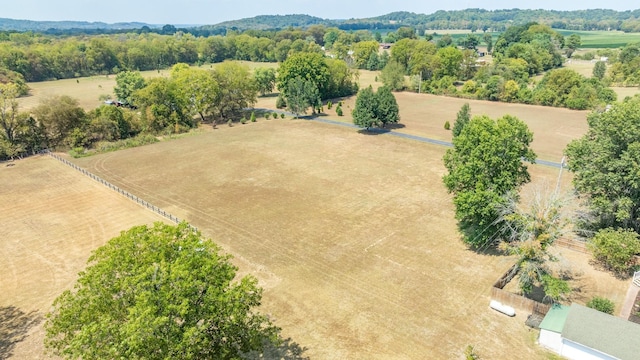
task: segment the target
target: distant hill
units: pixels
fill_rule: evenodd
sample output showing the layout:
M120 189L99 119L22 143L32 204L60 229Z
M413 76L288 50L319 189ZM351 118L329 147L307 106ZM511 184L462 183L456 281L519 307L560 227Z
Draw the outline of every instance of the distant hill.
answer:
M447 11L441 10L431 14L421 14L403 11L394 12L376 17L344 20L324 19L307 15L273 15L259 16L209 25L199 28L207 30L222 29L249 30L266 30L281 29L289 27L306 27L317 24L328 26L334 26L344 30L373 29L392 29L404 26L410 26L425 30L466 29L473 30L484 30L489 29L502 30L511 25L521 25L531 22L543 23L559 29L582 30L621 30L631 32L640 32L640 9L620 12L613 10L600 9L568 11L513 9L497 10L467 9L465 10Z
M598 9L569 11L514 9L496 10L473 9L449 11L440 10L432 14L420 14L409 12L396 12L372 18L352 19L342 22L339 26L344 29L363 27L374 24L378 26L388 25L393 27L410 26L436 30L443 29L461 29L478 30L490 28L497 29L503 29L511 25L521 25L531 22L543 23L555 28L577 30L609 30L640 31L640 28L635 28L640 18L640 9L620 12L614 10Z
M403 26L411 26L421 30L436 30L457 29L484 30L488 29L503 30L512 25L521 25L531 22L543 23L559 29L576 30L620 30L628 32L640 32L640 10L619 11L602 9L568 11L507 9L501 10L467 9L463 10L447 11L441 10L431 14L421 14L403 11L394 12L376 17L344 20L326 19L303 14L279 15L264 15L202 26L172 24L177 28L188 29L205 34L222 34L229 29L241 31L248 30L276 30L290 27L303 28L318 24L337 27L344 30L374 29L394 29ZM114 23L67 21L35 21L0 18L0 30L35 31L44 32L54 30L63 31L72 29L94 33L98 29L113 31L143 28L160 29L163 25L154 25L138 22Z
M5 31L11 30L20 31L34 31L43 32L50 29L63 30L73 29L90 30L98 29L113 30L139 29L145 26L152 28L158 28L162 25L153 25L140 22L133 22L113 23L76 21L43 21L19 20L4 18L0 18L0 30Z
M307 27L318 24L328 25L333 23L334 21L303 14L293 14L289 15L264 15L224 22L213 25L206 25L199 28L206 30L209 29L224 28L228 29L245 30L251 29L256 30L262 30L281 29L291 27Z

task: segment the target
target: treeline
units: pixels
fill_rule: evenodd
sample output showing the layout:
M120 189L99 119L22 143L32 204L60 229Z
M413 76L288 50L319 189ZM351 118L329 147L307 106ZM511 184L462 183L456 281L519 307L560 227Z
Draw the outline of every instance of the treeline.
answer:
M301 52L322 52L321 47L314 40L308 39L309 31L291 29L274 33L272 37L233 33L226 36L197 37L179 32L172 35L161 35L152 33L142 34L131 33L115 35L104 35L85 37L66 37L62 38L30 33L9 33L4 40L0 36L0 67L21 74L26 81L37 81L88 76L99 74L116 74L122 70L150 70L166 68L178 63L198 64L220 62L226 60L245 60L263 62L284 61L290 53Z
M86 148L113 147L112 141L128 141L123 146L134 146L142 143L156 141L155 135L180 133L195 127L202 121L215 121L221 119L237 119L244 109L255 104L258 88L249 68L234 62L226 62L209 71L190 67L185 64L177 64L172 69L170 78L160 77L144 80L139 72L122 72L117 75L115 93L120 100L112 105L105 104L86 113L79 105L77 101L65 95L46 99L29 113L20 111L16 98L18 94L14 84L0 85L0 159L14 158L19 156L32 154L42 149L73 149L76 154L82 154Z
M411 26L422 32L428 30L465 29L475 31L503 31L512 25L524 25L531 22L535 22L559 29L576 30L618 30L628 32L640 32L640 9L631 11L620 11L600 9L565 11L547 10L507 9L499 10L467 9L448 11L441 10L431 14L420 14L409 12L395 12L372 18L341 20L324 19L304 14L282 15L264 15L196 27L182 27L178 29L170 24L160 28L140 23L120 23L114 24L79 22L46 22L6 19L0 19L0 30L35 31L54 35L111 34L132 32L145 33L172 34L178 31L198 36L224 35L229 31L262 30L278 30L293 27L307 28L316 24L348 31L361 30L370 30L375 31L383 29L395 30L404 26Z
M432 14L419 14L408 12L396 12L373 18L349 20L338 26L343 29L358 29L370 29L372 24L381 28L390 28L402 26L411 26L421 30L464 29L475 31L485 31L489 29L493 31L503 31L512 25L524 25L531 22L535 22L559 29L578 30L619 30L627 32L640 32L640 10L626 11L619 12L614 10L598 9L567 11L510 9L500 10L466 9L467 10L439 11Z
M68 96L60 96L47 99L30 112L20 111L16 98L20 95L16 84L0 84L0 159L8 159L33 154L43 149L72 149L72 155L82 155L89 149L96 149L100 152L157 141L156 134L168 135L186 132L204 122L215 124L225 122L230 125L235 121L246 121L249 110L256 102L258 93L265 94L271 93L276 85L281 89L291 89L295 82L304 82L307 91L296 99L290 91L282 90L282 101L297 105L297 109L304 111L309 105L316 109L323 100L335 97L351 95L358 91L355 75L343 60L327 58L318 53L300 53L293 55L282 63L277 76L275 69L256 69L252 74L248 67L232 61L223 63L210 70L194 67L181 63L173 66L169 77L158 77L145 80L139 72L123 71L116 76L115 99L86 113L76 101Z
M389 54L379 55L376 41L365 41L354 44L348 56L357 67L371 70L382 69L381 82L395 90L409 89L415 91L476 99L564 107L575 109L587 109L615 101L616 95L608 86L604 75L588 79L570 69L560 69L566 56L570 56L579 45L581 39L574 35L566 39L562 35L545 25L532 23L524 26L513 26L499 36L494 45L491 34L482 37L472 34L460 39L456 45L450 36L443 36L435 42L417 38L414 32L397 30L396 37L404 36L391 47ZM476 48L482 41L493 54L493 62L489 64L481 61ZM546 72L543 79L537 83L533 81L533 77ZM408 84L405 79L408 74L411 80ZM630 52L627 57L633 59Z

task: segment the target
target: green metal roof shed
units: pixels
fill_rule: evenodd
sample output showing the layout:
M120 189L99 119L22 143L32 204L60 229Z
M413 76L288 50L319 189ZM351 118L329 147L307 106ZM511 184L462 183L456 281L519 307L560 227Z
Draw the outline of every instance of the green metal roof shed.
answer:
M542 321L539 326L540 329L551 331L558 333L562 333L562 332L570 307L568 306L556 304L557 305L553 305Z

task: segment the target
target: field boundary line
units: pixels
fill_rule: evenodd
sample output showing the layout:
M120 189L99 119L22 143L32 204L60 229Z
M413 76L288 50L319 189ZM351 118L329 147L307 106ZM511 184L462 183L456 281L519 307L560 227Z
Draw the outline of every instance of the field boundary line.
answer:
M48 150L43 150L42 153L46 154L55 159L69 166L94 180L126 197L127 198L165 218L177 224L181 223L182 220L166 211L128 192L92 173L83 168L80 167L60 156L55 154ZM190 224L187 225L194 231L199 231L196 227Z

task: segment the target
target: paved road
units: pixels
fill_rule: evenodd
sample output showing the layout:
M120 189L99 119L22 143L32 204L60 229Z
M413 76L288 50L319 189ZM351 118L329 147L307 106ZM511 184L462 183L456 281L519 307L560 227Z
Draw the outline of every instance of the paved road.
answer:
M422 142L432 144L448 147L452 147L454 145L450 142L414 135L398 132L386 129L373 128L368 130L371 133L375 133L398 137ZM353 124L323 118L311 115L306 116L300 116L299 119L303 120L314 121L329 124L347 127L357 129L363 129ZM567 165L556 162L539 159L536 159L536 164L557 168L560 168ZM282 111L277 112L283 112L289 116L295 116L291 113ZM273 111L269 109L257 109L260 110Z

